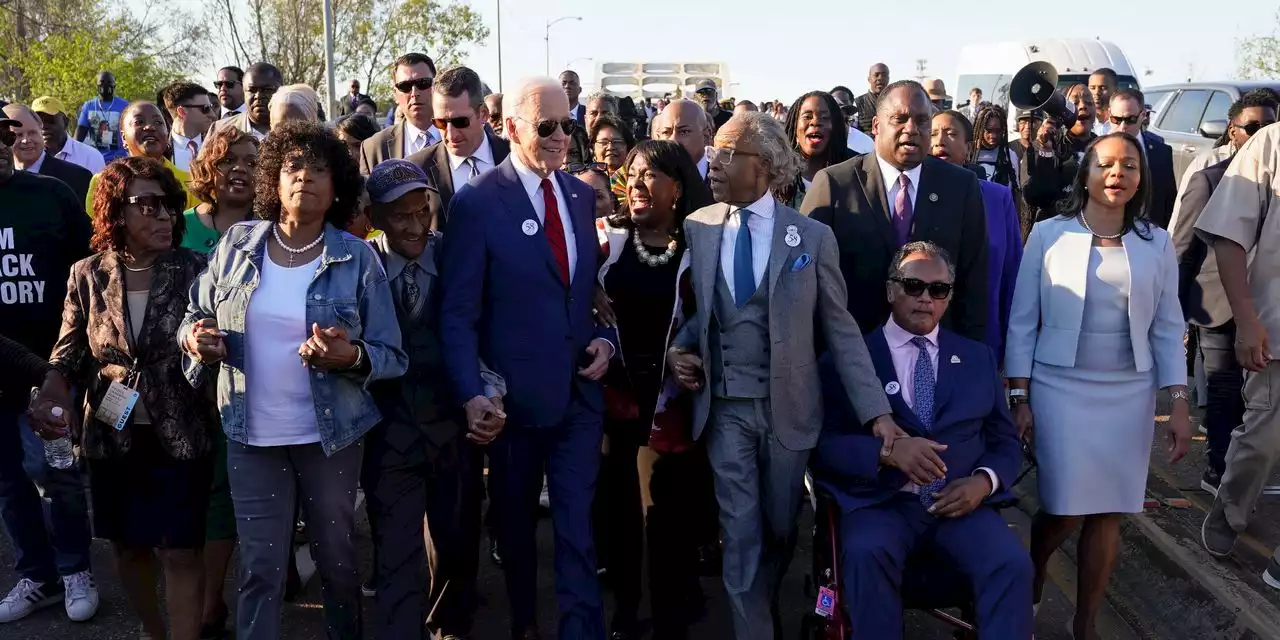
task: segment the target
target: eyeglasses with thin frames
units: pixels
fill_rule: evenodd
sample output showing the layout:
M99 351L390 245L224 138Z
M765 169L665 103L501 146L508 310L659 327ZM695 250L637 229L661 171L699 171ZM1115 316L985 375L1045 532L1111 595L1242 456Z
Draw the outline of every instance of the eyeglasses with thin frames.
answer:
M735 155L742 156L751 156L758 157L762 154L741 151L731 148L719 148L711 146L705 147L705 155L709 163L717 163L724 167L729 167L731 164Z

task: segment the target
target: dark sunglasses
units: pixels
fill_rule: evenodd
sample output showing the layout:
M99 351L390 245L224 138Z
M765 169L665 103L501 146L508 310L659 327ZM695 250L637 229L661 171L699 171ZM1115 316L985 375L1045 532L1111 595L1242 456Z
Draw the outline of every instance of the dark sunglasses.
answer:
M898 283L907 295L913 297L917 297L923 294L927 290L930 297L936 300L945 300L950 296L954 286L951 283L939 282L928 283L915 278L891 278L891 281Z
M573 163L568 166L569 173L575 176L587 172L596 172L608 177L608 166L604 163L595 162L593 163Z
M6 125L4 126L0 126L0 143L11 148L16 142L18 133Z
M394 85L395 89L401 93L409 93L416 89L422 91L427 91L431 89L434 82L434 78L428 77L418 78L418 79L402 81Z
M432 120L434 126L442 132L446 131L447 127L451 125L456 129L466 129L470 127L472 121L470 117L464 116L449 118L436 118Z
M1239 130L1244 131L1247 135L1252 136L1256 134L1260 129L1274 123L1250 122L1250 123L1239 125L1233 125Z
M841 113L846 117L851 117L857 114L857 109L856 105L841 105L840 108Z
M576 129L577 125L577 121L571 117L567 117L559 121L547 119L533 123L517 116L516 118L531 124L535 124L537 133L539 137L546 138L552 136L558 126L566 135L572 135Z
M149 194L147 195L126 197L125 202L137 206L140 214L146 217L154 218L159 216L159 213L163 210L167 212L168 210L165 204L165 196L159 195Z
M223 81L215 81L213 84L214 87L218 89L226 88L230 89L235 88L239 83L236 81L227 80Z
M187 109L192 109L199 110L203 114L208 115L213 109L212 105L202 104L198 105L177 105Z
M1130 125L1130 126L1138 124L1141 120L1141 115L1134 115L1123 117L1112 115L1108 118L1112 124L1117 126L1122 125Z

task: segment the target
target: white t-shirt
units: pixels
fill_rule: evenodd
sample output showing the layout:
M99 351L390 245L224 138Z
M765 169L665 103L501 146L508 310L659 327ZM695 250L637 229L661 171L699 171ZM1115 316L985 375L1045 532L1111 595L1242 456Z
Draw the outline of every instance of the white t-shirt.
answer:
M298 349L312 334L306 320L307 292L320 262L320 256L305 265L288 268L277 265L265 255L260 283L250 298L245 319L245 377L250 388L246 394L247 410L246 416L247 442L253 446L280 446L319 443L320 438L309 376L319 374L302 365Z

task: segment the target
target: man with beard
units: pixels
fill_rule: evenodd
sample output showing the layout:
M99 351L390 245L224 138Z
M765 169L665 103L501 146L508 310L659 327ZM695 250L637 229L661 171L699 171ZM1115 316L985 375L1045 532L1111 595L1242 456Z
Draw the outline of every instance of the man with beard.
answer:
M90 535L83 479L74 465L68 469L54 469L45 463L42 441L28 428L25 415L29 388L14 375L0 376L0 518L15 548L14 559L18 582L0 602L0 625L24 618L37 610L63 602L71 620L86 621L96 613L99 598L90 569ZM22 122L0 117L0 252L15 268L0 270L0 334L37 354L50 354L59 332L70 266L88 253L91 228L78 197L59 180L15 169L12 149ZM48 521L37 484L49 499Z
M387 159L404 159L429 147L442 139L441 131L433 124L432 89L437 72L435 64L430 57L421 53L413 52L400 56L393 65L393 89L397 115L394 124L363 142L360 157L360 170L363 175L369 175L373 167Z
M284 82L279 69L272 64L259 62L251 66L246 75L242 91L249 96L243 112L218 120L209 131L210 137L223 128L228 127L234 128L250 134L259 140L264 139L271 127L271 121L269 105L272 97ZM220 86L220 99L224 90Z
M712 123L713 134L717 130L732 117L732 112L720 108L718 92L719 89L714 80L706 79L697 83L695 90L696 99L702 106Z
M857 129L874 137L872 129L872 121L876 113L879 97L889 83L889 68L883 63L878 63L870 67L867 80L869 88L868 92L858 97L856 101L857 111Z
M34 113L28 107L18 104L11 104L3 108L4 116L19 123L10 129L18 134L13 150L17 167L28 172L44 175L60 180L82 199L87 198L88 186L93 174L82 167L50 157L46 149L41 124Z
M76 133L76 139L83 142L87 137L91 143L101 154L106 163L126 154L121 146L120 131L120 123L123 112L129 102L115 95L116 80L113 74L107 71L103 71L98 74L97 80L98 96L84 103L81 110Z
M78 141L67 134L69 121L62 102L50 96L42 96L33 101L31 107L41 121L46 150L55 158L84 168L92 174L101 171L105 165L101 153L91 146Z
M218 70L217 78L213 84L217 92L217 102L221 107L221 113L220 118L227 118L243 112L246 107L245 102L244 71L236 66L227 66Z
M160 109L155 103L148 101L136 101L128 105L121 117L121 133L128 155L132 157L147 157L164 163L187 193L187 208L192 208L201 204L200 199L190 192L187 186L191 182L190 174L176 167L165 155L169 136L168 126ZM92 215L93 195L101 174L95 174L90 182L85 207L87 212ZM218 121L222 123L229 122L233 119Z
M817 172L799 211L833 227L841 255L841 267L848 289L848 308L866 334L886 322L890 311L884 288L884 276L896 251L909 241L932 241L954 257L956 268L954 300L943 325L971 339L985 341L988 309L988 263L987 224L977 179L972 172L928 156L933 108L922 85L910 80L889 84L882 93L873 122L876 153L860 156Z

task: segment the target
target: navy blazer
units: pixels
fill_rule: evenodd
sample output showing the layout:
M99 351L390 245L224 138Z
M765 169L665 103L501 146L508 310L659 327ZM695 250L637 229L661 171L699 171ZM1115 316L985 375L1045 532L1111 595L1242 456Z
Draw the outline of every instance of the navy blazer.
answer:
M996 362L990 347L940 328L937 380L932 428L926 430L912 409L905 403L900 392L888 395L896 423L912 437L924 437L949 447L939 455L948 468L947 482L967 477L983 466L994 471L999 479L999 488L989 501L1001 502L1011 497L1010 489L1022 465L1021 445L1006 402ZM823 429L810 464L817 483L834 496L843 513L875 505L895 496L909 480L902 471L878 463L882 441L871 433L870 428L854 419L837 375L829 370L821 372L825 410ZM898 380L882 326L864 338L880 382L887 387ZM820 362L820 367L830 367L829 355Z
M1142 137L1146 152L1146 156L1151 177L1151 189L1149 207L1147 211L1147 218L1159 227L1168 229L1178 192L1178 183L1175 175L1171 147L1159 136L1150 132L1143 132Z
M526 221L538 219L509 156L504 162L460 188L450 203L442 260L441 332L445 363L458 398L465 401L485 392L478 363L480 358L507 381L508 391L503 404L511 424L522 426L554 426L563 420L574 389L591 410L603 411L602 387L576 374L590 342L599 336L617 344L615 331L598 327L591 313L600 253L594 226L595 196L590 186L560 171L553 173L565 197L576 240L577 259L570 286L564 285L542 227L529 236L521 228Z

